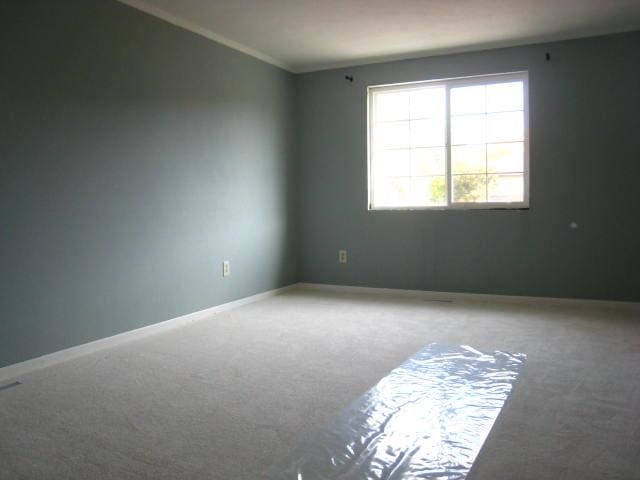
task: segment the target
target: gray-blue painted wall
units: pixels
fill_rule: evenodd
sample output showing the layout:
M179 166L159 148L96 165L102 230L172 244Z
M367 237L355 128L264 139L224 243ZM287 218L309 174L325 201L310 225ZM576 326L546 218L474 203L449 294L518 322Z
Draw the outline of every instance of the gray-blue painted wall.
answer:
M379 64L305 74L297 77L298 137L300 169L299 281L441 291L603 299L640 300L640 227L639 218L640 196L640 31L621 35ZM515 71L529 71L530 111L531 208L526 211L367 211L367 85L371 85ZM348 249L349 264L338 264L337 250ZM571 221L578 222L579 229L569 229ZM354 76L353 84L345 80L345 74Z
M0 281L0 366L171 318L295 282L294 80L293 75L111 0L12 0L0 2ZM232 277L221 278L222 260L231 260Z
M0 2L0 205L0 367L47 353L192 312L297 281L450 291L640 300L637 209L640 174L638 122L640 91L639 33L559 43L372 65L295 76L111 0L17 1ZM531 115L531 209L527 211L475 211L369 212L366 208L366 85L522 70L530 71ZM232 261L232 277L221 278L221 261ZM349 264L337 264L337 250L349 250ZM354 75L354 83L344 81L345 74ZM571 220L579 223L577 231L569 228Z

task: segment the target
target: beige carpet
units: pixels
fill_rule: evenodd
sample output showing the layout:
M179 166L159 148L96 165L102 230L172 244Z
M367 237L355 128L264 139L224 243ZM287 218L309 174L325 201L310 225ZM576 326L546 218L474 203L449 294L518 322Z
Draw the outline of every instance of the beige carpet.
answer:
M423 302L412 299L299 290L240 308L178 330L105 351L21 377L22 384L0 391L0 479L207 479L234 480L259 478L272 461L284 459L297 443L329 421L346 403L361 394L422 346L432 341L469 345L482 350L501 350L527 353L527 364L516 388L473 467L469 480L625 480L640 479L640 313L608 309Z

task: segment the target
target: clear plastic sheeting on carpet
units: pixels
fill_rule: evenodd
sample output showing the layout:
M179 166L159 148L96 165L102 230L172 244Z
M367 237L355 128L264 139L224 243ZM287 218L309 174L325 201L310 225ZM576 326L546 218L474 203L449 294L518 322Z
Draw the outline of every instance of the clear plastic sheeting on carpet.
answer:
M525 354L510 354L502 352L483 353L467 346L450 346L430 344L384 378L373 388L347 406L327 428L293 453L293 459L283 465L274 465L267 473L268 480L410 480L427 479L450 480L465 479L469 471L513 387L526 358Z

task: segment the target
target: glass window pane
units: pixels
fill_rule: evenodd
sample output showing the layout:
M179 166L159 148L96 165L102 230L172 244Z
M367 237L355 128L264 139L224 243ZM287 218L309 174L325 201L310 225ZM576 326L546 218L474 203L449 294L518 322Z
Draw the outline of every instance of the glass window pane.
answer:
M487 112L497 112L519 110L523 110L523 82L513 82L509 83L504 83L487 85Z
M451 118L451 141L453 145L472 144L479 144L485 142L485 114L481 115L469 115L454 117Z
M509 143L487 144L487 166L488 172L524 172L524 145L521 141L514 143Z
M443 175L445 174L445 147L437 147L435 148L423 148L413 149L411 152L411 175L416 176Z
M508 113L496 113L487 115L487 142L497 142L520 141L524 140L524 116L523 112L510 112Z
M442 205L446 203L445 182L445 176L437 176L435 177L415 177L411 179L411 187L412 191L411 196L411 202L412 206L427 206Z
M488 188L489 202L522 202L524 199L524 174L495 174L488 177Z
M376 149L401 148L406 148L410 146L411 136L410 122L404 122L377 123L376 127L375 136L376 143L374 145Z
M514 74L480 77L469 79L400 85L372 89L370 144L370 184L373 206L400 209L470 203L520 204L524 199L528 174L525 170L526 129L525 104L526 77Z
M405 206L410 204L411 185L410 177L389 177L376 180L375 185L374 197L373 199L375 206L384 206L388 207L401 206Z
M445 114L445 89L442 87L433 87L412 91L410 94L410 114L412 119L425 118L442 118Z
M445 123L443 118L439 118L437 119L415 120L411 122L411 147L426 147L445 146Z
M479 113L483 113L486 111L485 90L484 84L479 86L475 86L452 88L450 91L450 109L452 115Z
M484 144L481 145L476 145L454 146L451 149L451 166L453 174L476 173L486 173L486 149Z
M376 152L373 158L373 168L374 176L379 177L386 177L407 176L411 176L411 151L408 149L404 149L400 150L383 150Z
M486 175L453 175L453 183L452 198L454 202L471 203L486 201Z
M409 118L409 104L410 96L408 92L390 92L388 93L377 93L375 99L375 109L376 121L387 121L404 120Z

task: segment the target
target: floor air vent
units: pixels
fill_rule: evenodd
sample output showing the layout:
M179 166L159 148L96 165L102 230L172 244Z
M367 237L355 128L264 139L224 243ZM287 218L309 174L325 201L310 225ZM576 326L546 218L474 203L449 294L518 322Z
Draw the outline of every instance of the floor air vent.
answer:
M22 383L17 381L12 383L4 385L0 385L0 391L6 390L20 385Z

